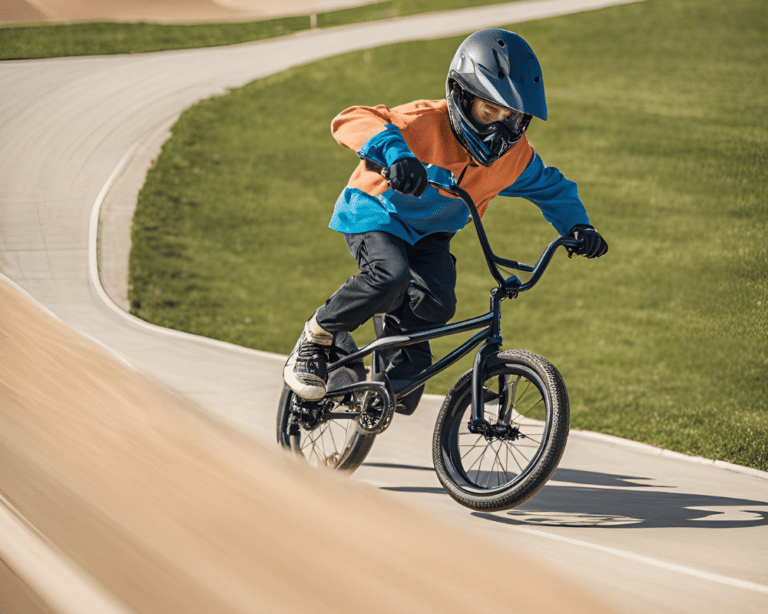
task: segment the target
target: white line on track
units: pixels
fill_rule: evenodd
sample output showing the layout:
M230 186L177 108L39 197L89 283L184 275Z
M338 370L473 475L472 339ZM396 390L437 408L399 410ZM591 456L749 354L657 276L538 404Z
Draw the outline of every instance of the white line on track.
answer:
M284 361L286 357L273 353L252 349L218 340L155 325L136 317L120 308L107 294L100 280L98 251L99 241L99 220L103 203L113 184L131 160L139 146L139 140L129 148L113 170L100 191L91 210L89 225L88 248L88 265L91 284L104 304L112 311L133 324L160 334L188 340L193 340L206 345L223 348L241 353Z
M514 530L558 541L608 554L668 571L672 571L706 581L741 589L760 593L768 595L768 586L761 584L705 571L618 549L549 533L539 530L526 527L520 527L514 526Z

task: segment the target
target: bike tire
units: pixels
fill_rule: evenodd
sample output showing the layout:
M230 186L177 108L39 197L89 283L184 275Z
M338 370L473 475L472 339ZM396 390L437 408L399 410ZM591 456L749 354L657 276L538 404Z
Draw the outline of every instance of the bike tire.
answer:
M499 438L469 432L472 392L472 371L465 373L454 385L447 396L437 418L433 441L433 460L438 477L445 490L459 503L474 510L499 511L518 506L535 494L548 480L559 464L566 445L569 429L569 404L565 384L558 370L544 358L524 350L499 351L490 363L484 378L485 418L489 423L498 422L498 405L512 398L511 422L518 432Z
M310 465L327 467L340 471L351 473L360 466L368 454L375 440L375 435L368 435L358 431L356 422L352 420L334 420L326 422L311 430L307 430L295 424L291 424L291 406L296 396L288 386L284 386L278 407L277 418L277 442L283 447L289 449L306 460Z

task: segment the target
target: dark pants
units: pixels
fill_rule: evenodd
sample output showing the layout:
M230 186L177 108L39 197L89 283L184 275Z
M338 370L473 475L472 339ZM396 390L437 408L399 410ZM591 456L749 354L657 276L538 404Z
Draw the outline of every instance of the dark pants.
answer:
M417 331L447 323L454 316L456 303L455 292L456 276L455 261L449 250L452 233L437 233L428 235L413 245L385 231L344 235L350 251L357 261L360 273L348 279L317 312L317 322L328 332L353 331L376 314L388 313L386 335ZM429 366L432 357L428 341L382 353L385 367L391 379L403 379ZM382 335L377 325L377 334Z

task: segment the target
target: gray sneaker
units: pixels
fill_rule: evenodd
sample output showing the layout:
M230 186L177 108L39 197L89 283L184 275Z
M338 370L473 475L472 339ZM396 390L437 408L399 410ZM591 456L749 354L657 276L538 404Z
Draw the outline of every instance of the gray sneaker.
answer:
M306 322L303 332L285 365L283 375L285 382L294 393L305 400L314 401L321 399L326 393L327 364L333 338L333 334L314 334L310 329L309 322Z

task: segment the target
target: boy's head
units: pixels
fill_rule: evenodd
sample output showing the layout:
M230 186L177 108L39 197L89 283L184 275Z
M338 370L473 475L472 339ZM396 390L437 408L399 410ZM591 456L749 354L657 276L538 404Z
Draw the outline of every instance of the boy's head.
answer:
M457 138L478 163L488 166L505 153L521 138L533 115L546 121L547 111L541 68L530 46L518 35L502 29L488 29L476 32L468 37L459 47L450 66L446 84L446 93L451 126Z

